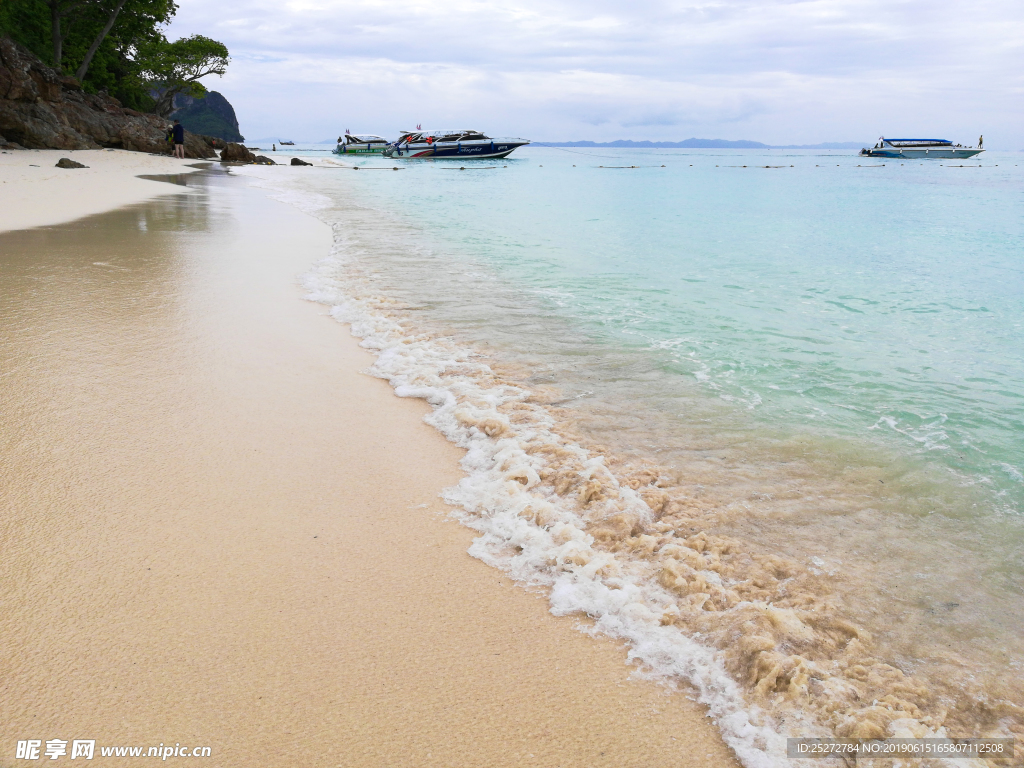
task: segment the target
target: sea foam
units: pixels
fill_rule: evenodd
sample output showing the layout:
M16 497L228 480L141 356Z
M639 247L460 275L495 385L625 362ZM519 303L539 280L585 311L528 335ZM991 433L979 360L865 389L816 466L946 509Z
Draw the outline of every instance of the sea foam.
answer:
M553 430L554 421L541 406L532 403L529 390L502 382L479 356L446 338L420 338L387 314L388 302L380 297L358 298L350 293L352 286L338 277L348 265L343 236L331 256L318 263L304 279L308 299L330 306L333 318L348 324L363 346L378 355L369 373L389 381L398 396L425 399L434 409L425 420L467 452L461 463L467 476L443 494L460 521L480 534L468 552L523 583L548 587L552 614L588 616L594 621L580 628L629 642L629 659L641 663L648 674L669 681L684 680L691 684L731 747L749 768L763 768L785 764L785 738L765 722L765 716L746 702L715 651L685 636L679 628L662 625L662 613L675 601L642 564L626 562L593 548L594 538L586 529L591 521L626 515L638 526L655 522L652 511L635 490L624 486L605 468L603 458L567 441ZM566 499L541 480L551 454L570 455L580 463L581 494ZM605 496L613 488L619 498L590 501L584 513L580 503L588 494Z

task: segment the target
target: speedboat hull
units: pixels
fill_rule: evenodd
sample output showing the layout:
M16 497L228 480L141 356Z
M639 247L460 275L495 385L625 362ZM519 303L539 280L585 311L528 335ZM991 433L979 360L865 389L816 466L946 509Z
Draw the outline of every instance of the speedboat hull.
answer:
M390 145L383 153L388 157L401 157L419 159L498 159L506 157L518 148L529 144L529 140L515 139L488 139L482 140L472 140L456 142L430 142L424 141L400 142Z
M949 140L929 139L887 139L882 136L873 148L865 148L860 151L861 156L880 158L903 159L967 159L975 156L984 151L980 145L981 139L977 148L969 147L962 147Z
M366 134L352 134L348 132L339 138L336 148L333 152L340 155L350 154L355 155L381 155L390 143L384 138L376 135Z
M335 149L334 154L337 155L384 155L384 147L371 144L343 144Z
M383 154L387 145L375 144L339 144L333 152L336 154L364 155L379 155Z
M985 150L969 148L938 148L916 149L902 148L904 149L889 148L873 149L862 149L860 153L862 156L886 158L921 159L968 159L981 153Z

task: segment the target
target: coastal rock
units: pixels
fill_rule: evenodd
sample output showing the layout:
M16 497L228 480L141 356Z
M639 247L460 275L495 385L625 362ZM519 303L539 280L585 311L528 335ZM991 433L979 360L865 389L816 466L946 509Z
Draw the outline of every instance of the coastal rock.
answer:
M299 158L292 158L290 164L293 166L311 166L312 163L304 161Z
M255 157L254 161L256 164L267 165L276 165L275 161L265 156L259 155Z
M251 151L241 144L228 142L222 152L220 158L222 162L256 163L256 158Z
M88 166L72 160L68 158L60 158L54 167L68 169L87 168Z
M166 139L167 121L159 117L123 107L117 99L105 94L86 94L75 80L44 64L32 54L8 38L0 38L0 131L8 142L32 149L96 149L106 147L165 154L172 150ZM186 133L185 157L201 159L215 156L215 152L203 137Z
M202 135L214 136L225 142L243 142L244 138L240 133L237 119L233 107L223 95L216 91L208 91L205 97L195 97L185 94L178 94L174 99L175 111L170 115L174 119L178 119L186 129Z

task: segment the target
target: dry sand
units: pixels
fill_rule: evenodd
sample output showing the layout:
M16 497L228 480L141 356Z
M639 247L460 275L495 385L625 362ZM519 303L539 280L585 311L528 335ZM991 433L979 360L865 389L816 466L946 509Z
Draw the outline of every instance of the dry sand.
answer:
M190 191L59 226L0 234L0 542L0 659L0 765L14 764L16 740L96 739L98 745L209 745L213 758L168 758L168 764L236 766L736 766L702 708L649 682L631 680L622 647L578 633L572 620L549 615L546 602L466 554L472 533L446 518L438 491L458 480L460 451L422 422L426 404L397 398L386 383L360 373L372 359L321 307L302 301L295 277L328 250L328 227L231 179L191 177ZM103 765L136 765L141 759L99 758Z
M11 230L62 223L174 192L166 183L139 178L140 175L189 173L196 172L192 166L203 161L177 159L121 150L0 150L0 232ZM83 169L62 169L54 166L63 156L89 167Z

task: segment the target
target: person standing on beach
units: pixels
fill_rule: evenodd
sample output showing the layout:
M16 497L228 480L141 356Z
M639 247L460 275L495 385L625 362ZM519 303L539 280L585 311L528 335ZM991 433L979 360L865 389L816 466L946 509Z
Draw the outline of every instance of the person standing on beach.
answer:
M185 159L184 146L184 128L178 120L174 120L172 131L174 148L174 157L181 159Z

